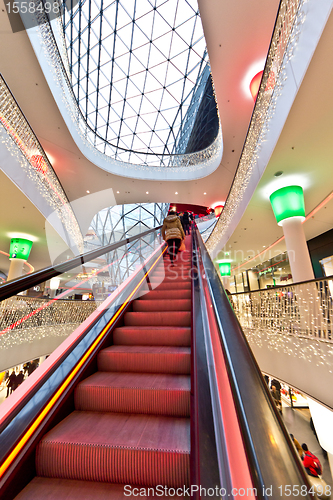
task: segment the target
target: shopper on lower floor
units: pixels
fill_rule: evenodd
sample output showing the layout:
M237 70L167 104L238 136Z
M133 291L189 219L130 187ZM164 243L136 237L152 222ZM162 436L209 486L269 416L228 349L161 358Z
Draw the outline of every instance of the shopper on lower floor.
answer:
M292 441L296 448L301 459L303 458L304 452L304 451L301 446L297 439L296 439L292 433L290 435Z
M15 390L17 386L17 381L16 383L17 377L15 371L13 370L7 379L6 383L7 385L7 391L6 398Z
M273 385L271 385L271 394L278 410L282 416L282 405L281 396L279 392L275 386Z
M16 386L18 387L24 380L24 374L22 370L21 370L17 376L16 379Z
M162 236L168 245L168 251L170 259L172 266L176 257L180 246L183 239L185 239L185 234L182 225L178 216L175 211L170 211L168 216L164 219L163 223L162 232Z
M315 477L319 477L322 473L322 468L321 464L319 460L314 454L309 451L307 446L306 443L302 443L302 448L304 452L303 460L303 464L305 469L309 475Z

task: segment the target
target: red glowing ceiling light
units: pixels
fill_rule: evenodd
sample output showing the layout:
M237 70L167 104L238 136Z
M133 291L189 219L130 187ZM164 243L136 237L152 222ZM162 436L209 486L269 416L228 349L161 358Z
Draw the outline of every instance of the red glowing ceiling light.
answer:
M215 215L217 217L219 217L224 207L223 205L218 205L214 207Z
M32 155L30 159L31 164L41 173L45 175L48 169L47 165L42 155Z
M255 101L257 97L259 89L263 74L263 71L258 72L253 78L250 83L250 91L252 96L254 100Z

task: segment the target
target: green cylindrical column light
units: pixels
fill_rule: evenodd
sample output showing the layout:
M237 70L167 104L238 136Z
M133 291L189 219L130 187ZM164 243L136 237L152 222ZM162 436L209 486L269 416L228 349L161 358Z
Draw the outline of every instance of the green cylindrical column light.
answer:
M293 185L281 188L274 192L270 196L270 200L277 223L281 226L283 221L288 218L295 217L301 217L301 220L304 220L305 216L304 194L302 186Z
M17 259L21 259L25 261L29 258L30 253L33 243L32 241L27 239L21 238L12 238L10 244L9 258L10 260Z
M298 282L310 280L314 278L314 274L302 224L305 218L305 209L303 187L296 185L292 185L278 189L270 195L270 200L277 223L283 228L292 276L294 282Z
M9 281L16 278L20 277L22 275L24 262L26 262L29 257L33 242L27 239L18 237L16 238L12 238L10 243L9 258L11 262L9 268L7 280Z
M229 262L220 262L219 264L219 268L220 274L222 277L226 276L230 276L231 274L231 263Z

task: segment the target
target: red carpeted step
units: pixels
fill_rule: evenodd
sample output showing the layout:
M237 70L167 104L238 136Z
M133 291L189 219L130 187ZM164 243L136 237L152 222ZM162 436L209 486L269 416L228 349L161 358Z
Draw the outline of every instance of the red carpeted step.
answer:
M157 270L153 272L148 276L152 277L158 275L180 276L183 275L190 276L191 268L186 268L173 266L169 268L169 267L163 270Z
M172 299L191 299L191 291L190 289L182 290L177 290L179 289L173 290L160 290L156 289L148 293L141 297L140 296L140 300L151 300L155 299L159 300Z
M184 417L188 417L190 413L190 377L185 375L156 374L116 372L97 372L80 383L75 390L74 402L76 410L137 413Z
M75 480L39 477L35 477L14 500L125 500L129 497L131 492L136 493L135 486L120 484L114 484L102 482L83 481ZM149 495L151 500L156 500L162 496L155 496ZM163 494L162 498L165 498Z
M99 371L116 371L148 373L190 374L190 349L186 347L156 346L117 346L113 345L99 352L97 359Z
M172 313L165 311L163 312L129 312L125 313L124 320L125 326L189 326L191 325L191 313L187 311L173 311Z
M172 264L165 266L164 271L163 269L152 272L151 274L164 272L165 273L172 273L181 272L189 274L191 270L191 268L190 266L186 266L186 267L183 266L171 265Z
M150 280L153 278L158 278L160 279L165 277L175 279L173 280L180 279L187 279L191 278L191 271L189 270L177 270L170 272L168 271L164 273L162 272L154 273L150 276Z
M178 284L178 283L182 283L191 282L191 276L187 275L177 275L155 276L153 275L150 279L151 283L164 281L169 282L174 284L174 288L177 288Z
M177 299L159 300L155 299L153 300L137 300L133 301L133 312L138 312L175 311L191 311L191 299Z
M148 345L155 346L153 345L172 346L183 346L190 347L191 343L191 329L188 327L153 327L149 328L145 327L119 327L114 330L113 335L113 345Z
M162 282L153 290L175 290L175 288L178 290L192 289L191 288L191 281L185 281L183 282L178 282L176 286L176 288L174 282Z
M176 270L172 272L168 271L164 273L153 273L150 277L150 281L153 279L162 279L167 278L175 280L181 279L182 280L186 279L190 279L192 275L191 274L191 270Z
M98 412L81 412L75 411L43 437L36 450L36 470L38 476L117 483L149 485L166 485L174 487L189 486L190 426L190 419L160 416Z

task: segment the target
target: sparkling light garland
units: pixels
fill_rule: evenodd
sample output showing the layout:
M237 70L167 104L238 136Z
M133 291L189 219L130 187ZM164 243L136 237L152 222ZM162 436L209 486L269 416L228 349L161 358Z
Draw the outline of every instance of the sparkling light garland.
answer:
M0 76L0 139L12 156L16 158L24 171L33 182L36 188L47 203L57 214L68 234L70 234L78 248L83 249L83 238L76 218L64 191L43 149L1 75Z
M2 302L0 308L0 349L7 349L15 345L34 342L39 339L57 336L67 336L75 330L103 301L50 300L23 296L16 296L7 301ZM23 322L20 320L26 318Z
M278 17L275 28L255 107L246 140L231 189L224 208L218 221L212 233L206 243L207 248L210 253L214 251L221 239L225 235L242 200L260 155L262 145L266 140L267 134L270 128L270 124L275 114L278 99L281 95L286 79L286 64L292 59L299 36L301 28L306 16L304 7L308 0L282 0L280 6Z
M333 279L323 279L306 283L255 291L249 293L233 294L232 299L235 312L250 343L261 347L265 342L269 350L274 350L302 358L319 366L326 365L331 373L333 369L333 331L331 321L333 314L333 306L329 290L333 290Z

